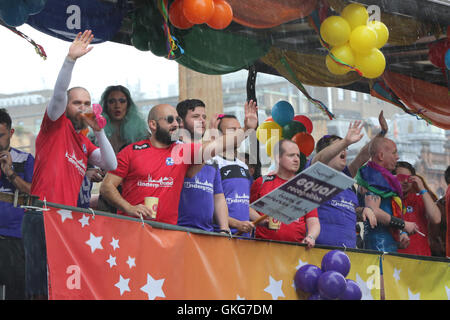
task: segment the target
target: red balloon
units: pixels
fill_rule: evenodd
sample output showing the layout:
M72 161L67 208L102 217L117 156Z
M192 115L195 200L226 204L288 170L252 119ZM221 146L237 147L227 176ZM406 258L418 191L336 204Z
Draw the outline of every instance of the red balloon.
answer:
M233 17L233 13L232 8L227 1L223 0L214 0L214 13L211 18L207 21L207 25L211 28L219 30L224 29L229 26L232 21Z
M308 156L313 152L315 143L314 139L309 133L303 132L301 132L294 135L291 140L295 142L298 146L301 152L306 156Z
M187 29L191 28L194 24L188 21L183 12L183 1L185 0L177 0L172 3L172 4L169 9L169 21L170 21L172 25L179 29Z
M207 22L211 18L214 13L214 0L184 0L183 5L183 10L184 14L188 21L194 24L202 24Z
M296 115L293 120L295 121L299 121L300 122L305 126L306 130L309 134L311 134L313 129L313 124L311 120L306 116L302 115Z
M430 45L429 46L429 52L428 54L430 62L434 65L442 69L446 69L445 62L445 55L447 50L450 49L450 39L442 39Z

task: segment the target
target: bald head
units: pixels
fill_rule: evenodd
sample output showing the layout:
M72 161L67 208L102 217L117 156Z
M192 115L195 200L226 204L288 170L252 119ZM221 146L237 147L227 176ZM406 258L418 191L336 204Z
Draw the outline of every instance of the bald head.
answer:
M177 114L176 108L168 104L161 104L154 106L150 111L148 115L148 121L153 120L157 120L162 117L167 116L165 115L169 113L173 115L174 113Z
M372 161L389 170L394 170L396 163L399 159L397 149L395 142L389 139L381 137L374 138L369 147L369 153L371 157Z

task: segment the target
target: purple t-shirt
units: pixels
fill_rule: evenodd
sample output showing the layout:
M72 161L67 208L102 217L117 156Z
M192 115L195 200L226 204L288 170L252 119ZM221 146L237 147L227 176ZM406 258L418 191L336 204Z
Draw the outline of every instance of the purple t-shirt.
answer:
M214 195L217 194L223 193L221 181L220 172L216 167L207 164L192 178L185 178L183 188L181 194L179 206L178 220L177 224L182 226L201 229L207 231L214 231L213 223L214 203Z

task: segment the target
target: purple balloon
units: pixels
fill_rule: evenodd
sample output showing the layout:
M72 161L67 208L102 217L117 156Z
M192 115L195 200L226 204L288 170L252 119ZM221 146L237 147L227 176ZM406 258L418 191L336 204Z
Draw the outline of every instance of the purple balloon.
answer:
M323 273L320 277L318 281L318 286L319 294L323 297L327 299L335 299L339 297L346 289L347 282L343 276L339 273L335 271L328 271Z
M350 261L347 255L343 252L339 250L334 250L327 253L322 259L321 268L323 272L330 271L336 271L343 275L344 279L348 275L351 266Z
M322 298L319 293L317 293L310 295L308 298L308 300L326 300Z
M346 279L346 281L347 285L345 290L339 297L340 300L361 300L362 296L362 294L361 290L356 282L350 279Z
M314 265L308 264L298 269L295 275L294 281L296 288L308 293L317 293L318 279L322 274L322 270L318 267Z

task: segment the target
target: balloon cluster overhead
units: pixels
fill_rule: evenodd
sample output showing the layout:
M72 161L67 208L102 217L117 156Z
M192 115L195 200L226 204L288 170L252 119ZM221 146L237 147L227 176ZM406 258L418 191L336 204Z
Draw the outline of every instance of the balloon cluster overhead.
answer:
M308 300L361 300L362 296L362 292L357 283L353 280L344 278L349 274L351 266L350 260L346 254L339 250L333 250L324 255L320 267L310 264L305 265L299 268L295 274L294 281L296 289L309 295Z
M338 75L342 75L346 74L350 71L356 71L365 78L373 79L382 75L386 65L386 61L384 56L380 49L387 43L389 36L389 31L385 24L376 20L370 20L368 12L366 8L359 4L353 3L346 6L342 11L340 16L330 16L323 21L320 27L320 37L329 45L324 45L330 49L325 61L328 70L333 74Z
M34 15L42 11L46 4L47 0L2 0L0 3L0 19L4 21L8 25L12 27L17 27L25 23L30 15Z
M295 115L294 109L290 103L282 100L276 103L272 108L271 114L272 116L267 119L257 128L256 135L259 142L266 145L266 153L272 158L274 145L282 139L289 139L295 142L299 148L301 158L299 171L303 170L306 163L306 157L310 155L313 152L315 143L314 139L311 135L313 129L313 125L311 121L307 116L301 115Z

